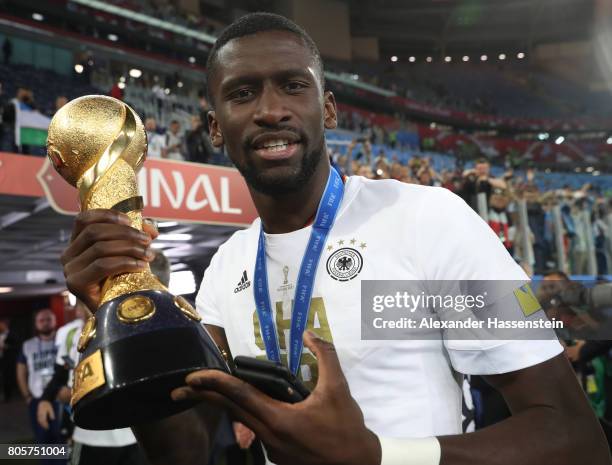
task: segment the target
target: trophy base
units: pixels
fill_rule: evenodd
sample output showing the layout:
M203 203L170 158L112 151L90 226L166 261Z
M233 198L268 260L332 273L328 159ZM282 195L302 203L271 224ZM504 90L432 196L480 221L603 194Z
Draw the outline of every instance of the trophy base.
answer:
M217 369L228 371L227 366L212 338L200 323L177 308L176 298L167 292L155 291L139 291L112 300L103 305L95 314L97 322L75 373L75 390L74 421L80 427L92 430L104 430L122 428L157 420L181 412L196 404L192 401L173 401L170 396L172 390L185 384L185 378L189 373L202 369ZM153 303L153 311L150 317L138 320L142 310L133 306L126 308L126 304L135 301L141 306L144 298Z

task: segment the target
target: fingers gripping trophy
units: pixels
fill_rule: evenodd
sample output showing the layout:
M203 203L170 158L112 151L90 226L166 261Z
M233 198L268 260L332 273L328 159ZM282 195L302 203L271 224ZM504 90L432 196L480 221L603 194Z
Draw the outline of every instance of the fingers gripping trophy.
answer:
M86 429L110 429L130 426L167 416L191 407L191 403L178 403L171 400L169 391L183 384L188 372L204 368L227 370L227 366L216 345L201 323L199 315L183 297L171 294L147 268L140 272L125 273L108 278L104 283L99 307L85 324L78 345L80 360L75 370L72 399L76 424ZM138 193L137 174L146 157L147 143L145 130L139 117L128 105L112 97L93 95L74 99L59 110L50 123L47 145L48 156L58 173L68 182L77 188L82 211L93 209L113 209L128 215L134 228L142 229L143 199Z

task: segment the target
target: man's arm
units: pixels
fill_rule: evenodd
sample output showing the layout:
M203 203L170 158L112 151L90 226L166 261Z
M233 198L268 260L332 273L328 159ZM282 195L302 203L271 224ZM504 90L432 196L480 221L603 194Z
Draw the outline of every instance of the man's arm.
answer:
M17 383L20 391L23 397L28 403L32 398L31 394L28 387L28 372L27 365L19 361L16 366L16 371Z
M439 437L442 453L440 465L539 465L551 463L562 465L581 465L588 463L605 465L611 463L609 449L604 435L570 366L562 354L550 360L532 367L510 373L484 377L487 381L503 395L512 413L512 417L497 424L471 434Z
M320 372L316 388L305 401L295 404L287 404L272 399L251 386L225 373L203 370L187 376L189 387L177 389L173 395L181 394L182 398L217 400L231 410L234 415L252 429L265 444L272 460L281 465L316 464L354 465L407 464L466 465L582 465L586 464L611 465L607 442L564 356L560 355L544 363L511 373L485 377L489 382L503 394L513 414L511 418L475 433L424 439L389 440L373 435L365 426L361 412L351 395L332 345L307 332L304 337L305 344L317 357ZM393 451L385 447L393 442Z
M58 394L61 388L67 385L68 380L69 376L69 371L65 366L61 365L55 364L54 368L54 372L53 376L49 382L46 386L40 399L50 402L55 401Z

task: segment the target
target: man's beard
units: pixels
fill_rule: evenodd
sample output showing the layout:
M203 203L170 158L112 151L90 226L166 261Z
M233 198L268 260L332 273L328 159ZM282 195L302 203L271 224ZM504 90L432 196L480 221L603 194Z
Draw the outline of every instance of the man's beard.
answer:
M235 165L245 179L248 185L257 191L267 195L278 195L285 194L297 191L304 187L312 177L325 151L325 146L323 141L320 146L309 152L305 152L299 165L293 174L282 176L266 176L262 171L253 166L252 159L248 158L242 166Z
M48 336L52 334L53 333L53 329L52 328L50 329L39 330L39 334L43 336Z

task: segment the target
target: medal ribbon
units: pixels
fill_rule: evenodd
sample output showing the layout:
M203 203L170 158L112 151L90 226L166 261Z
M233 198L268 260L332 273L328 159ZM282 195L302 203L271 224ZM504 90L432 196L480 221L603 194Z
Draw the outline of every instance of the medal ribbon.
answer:
M289 357L289 370L296 376L299 368L303 347L302 337L307 324L311 298L318 264L327 238L342 200L344 191L342 179L339 173L332 166L322 198L319 204L308 243L302 259L297 282L291 318ZM265 236L262 223L260 230L254 277L255 286L253 290L260 327L268 359L281 363L279 342L275 326L269 291L265 246Z

